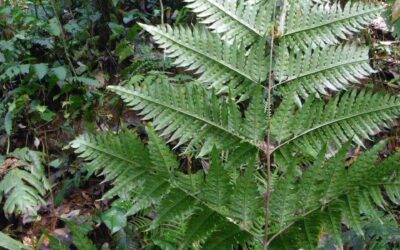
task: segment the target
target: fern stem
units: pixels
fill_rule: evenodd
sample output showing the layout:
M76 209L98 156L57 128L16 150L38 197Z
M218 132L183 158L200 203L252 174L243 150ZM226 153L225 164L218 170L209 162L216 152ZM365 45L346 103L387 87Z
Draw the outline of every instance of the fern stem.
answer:
M161 0L159 0L160 7L161 17L161 25L164 25L164 8L163 1Z
M270 201L272 190L271 181L272 183L271 164L271 121L272 91L274 83L273 74L272 76L273 66L273 55L275 38L275 24L277 0L274 1L273 16L273 27L270 45L270 53L269 58L270 56L269 74L267 96L268 100L267 101L268 114L267 145L266 153L267 155L267 190L264 195L265 209L265 220L264 239L263 246L264 250L269 250L269 235L270 227L269 229L270 213Z

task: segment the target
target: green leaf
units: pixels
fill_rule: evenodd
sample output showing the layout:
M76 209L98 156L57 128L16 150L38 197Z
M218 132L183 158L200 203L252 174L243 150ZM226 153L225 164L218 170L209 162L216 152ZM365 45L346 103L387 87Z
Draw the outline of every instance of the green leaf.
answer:
M333 238L338 246L342 246L342 231L341 226L342 215L339 206L341 205L337 204L330 204L332 205L328 206L322 215L324 226L327 230L328 232Z
M49 20L49 33L54 36L58 37L60 36L62 31L61 29L61 25L57 17L54 17Z
M116 47L115 51L117 54L119 63L121 63L126 59L131 56L134 55L135 51L134 50L134 45L125 40L124 40Z
M67 80L71 82L76 82L88 85L88 86L97 87L103 87L103 86L98 80L90 78L84 77L72 77Z
M221 33L223 38L227 40L231 40L236 39L245 41L248 44L265 36L271 27L271 23L274 6L272 3L261 7L249 1L204 0L184 0L188 3L187 8L189 8L201 18L201 22L207 25L211 29L217 33Z
M231 197L231 203L229 206L229 214L233 217L240 221L241 227L246 228L250 228L257 217L257 214L261 205L261 195L258 191L258 187L256 177L256 165L257 161L253 159L247 168L243 176L240 176L237 180L233 191Z
M43 64L43 63L41 64L37 64L33 65L35 72L39 80L42 80L44 76L48 73L49 69L47 64Z
M124 228L127 224L127 219L125 215L125 213L118 209L112 208L107 211L101 215L101 219L110 230L111 230L111 234L113 234L119 231Z
M201 193L203 194L203 199L217 208L220 209L227 205L230 194L231 194L232 188L230 184L230 177L228 171L224 169L220 161L221 161L217 150L214 148L211 154L211 160L210 169L205 181L203 188Z
M194 26L193 29L181 26L174 28L168 25L157 26L153 26L141 24L144 29L153 35L156 42L161 48L165 49L166 55L174 59L176 65L202 74L198 80L215 89L217 93L229 93L236 96L242 94L249 96L255 86L266 79L268 67L264 47L265 43L260 42L253 46L248 50L243 46L236 42L232 45L222 40L218 35L207 30L201 26Z
M216 229L217 225L218 225L224 221L220 215L209 209L205 207L201 207L203 208L197 210L190 218L187 225L187 228L182 246L184 248L188 246L195 241L203 239Z
M28 247L27 247L18 241L17 241L13 239L7 235L1 232L0 233L0 247L9 250L32 250Z
M244 134L246 134L248 138L251 138L254 142L258 143L264 139L265 133L268 123L268 115L266 111L266 104L264 100L263 92L261 87L257 86L253 94L251 101L247 110L245 114L244 130Z
M162 200L159 206L156 211L156 218L152 224L152 228L156 228L158 226L163 222L174 219L178 216L180 216L189 211L195 206L196 202L192 196L190 196L181 190L179 189L172 189Z
M237 226L231 223L222 223L216 231L208 238L203 247L203 249L212 250L231 250L235 246L243 244L252 237L248 233L244 232Z
M334 146L339 147L346 142L350 140L359 146L364 146L363 139L370 139L369 134L374 134L382 129L382 127L388 127L391 122L400 115L400 100L397 96L384 93L375 93L363 91L359 92L353 90L342 95L338 95L326 103L322 100L314 97L309 97L305 102L303 106L294 113L287 113L286 115L292 117L290 128L293 137L282 143L278 148L286 145L290 148L295 148L306 154L316 157L322 145L326 142L333 142L329 148L331 152Z
M57 80L61 80L61 81L65 80L67 76L67 72L68 72L66 68L62 66L59 67L53 68L52 67L51 72L59 79Z
M288 43L291 47L305 49L309 47L322 47L339 43L339 38L346 39L346 37L360 31L372 22L384 9L383 6L370 3L348 1L343 8L340 3L336 2L332 3L327 3L327 1L320 1L320 3L314 3L315 1L291 1L289 12L285 24L285 31L283 36L283 40Z
M134 110L141 111L139 115L143 116L143 120L148 120L153 119L154 128L158 131L162 131L162 136L170 134L170 141L178 140L176 147L188 142L187 152L193 151L198 153L198 157L204 156L210 153L215 145L219 150L232 149L240 145L258 148L259 144L247 139L241 132L242 121L238 112L236 105L227 102L223 99L218 97L213 93L209 93L201 86L193 84L189 84L183 87L170 84L166 79L161 79L160 82L148 82L145 80L142 85L130 87L110 86L109 89L121 96L124 101Z
M70 221L65 221L65 222L72 233L72 241L76 248L80 250L97 250L97 249L94 243L86 236L87 232L82 228L81 228Z
M146 129L150 140L148 146L152 163L159 170L168 173L168 174L179 167L179 164L176 157L168 146L162 138L157 134L152 126L147 126Z
M360 198L358 194L357 190L355 190L356 191L355 193L346 195L343 199L343 202L341 203L343 214L346 219L346 221L350 227L356 231L358 235L364 236L364 232L361 225L362 224L361 220L360 209L360 202L359 200Z

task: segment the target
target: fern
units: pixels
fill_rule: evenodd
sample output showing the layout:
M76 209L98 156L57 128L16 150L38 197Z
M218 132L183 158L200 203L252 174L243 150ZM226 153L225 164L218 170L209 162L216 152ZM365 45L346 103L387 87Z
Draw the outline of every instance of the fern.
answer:
M210 32L203 27L194 25L193 30L188 27L181 26L176 28L169 26L161 26L157 27L141 24L143 28L154 36L156 43L165 50L168 56L175 59L175 64L181 67L185 67L189 70L193 70L202 75L198 80L216 89L218 93L226 93L230 91L235 95L244 94L248 95L255 86L266 79L268 67L266 61L262 60L265 55L262 42L248 51L237 43L231 44L221 40L220 36Z
M319 47L324 47L328 45L333 45L339 43L339 38L345 39L350 35L360 31L374 19L378 14L382 13L383 8L370 3L356 2L347 2L343 8L338 0L332 4L328 2L314 4L310 1L295 1L291 0L290 6L285 24L285 29L282 40L291 47L305 49Z
M72 240L73 244L78 248L76 249L95 250L97 249L93 242L86 236L87 233L81 228L73 223L69 221L65 221L72 234Z
M43 198L50 189L50 184L45 174L42 162L42 156L40 152L33 151L23 148L24 149L19 149L8 155L9 161L13 164L6 166L7 165L2 166L4 175L0 181L0 200L5 199L3 209L6 214L14 214L29 213L36 214L38 206L46 204Z
M169 141L179 140L176 147L189 142L187 149L188 152L195 148L199 151L198 157L204 156L211 152L213 146L215 145L222 150L244 144L252 148L259 148L258 141L253 139L260 139L244 133L242 129L244 122L237 107L234 102L221 100L213 93L209 93L202 87L195 85L189 85L185 87L180 87L162 83L160 84L144 84L143 86L131 87L120 87L114 86L109 88L114 92L120 95L131 108L140 112L144 120L152 119L156 130L163 131L162 135L172 134ZM264 112L264 106L257 105L250 115L257 115ZM175 105L179 102L178 106Z
M321 165L312 166L310 170L298 182L289 175L278 182L293 184L292 199L288 206L293 207L291 216L286 212L284 217L287 222L277 227L275 231L279 231L283 228L288 227L281 236L283 241L294 236L291 228L296 228L299 222L303 223L304 218L312 218L315 220L316 212L322 210L321 216L322 220L319 224L319 229L324 225L335 238L339 244L341 243L339 226L343 217L347 225L356 230L360 234L364 234L361 225L361 213L366 197L363 196L363 192L372 186L384 187L398 181L398 165L393 163L399 160L400 155L398 154L386 159L378 164L376 164L377 154L385 144L382 143L365 153L351 165L346 168L344 166L345 156L349 148L349 144L341 150L338 155L326 162L320 161ZM280 204L279 196L272 200L271 208ZM307 201L305 204L305 193L306 188L312 188L307 193ZM304 246L303 242L294 242L293 244L299 246ZM375 205L370 205L373 210L377 209ZM393 194L390 189L386 189L386 192ZM284 213L283 209L274 211ZM370 215L372 211L364 211ZM397 202L395 198L391 202ZM324 157L323 153L319 157Z
M153 205L157 207L156 211L157 217L151 224L151 228L155 228L167 222L195 211L211 211L215 216L210 216L210 220L216 217L229 227L234 228L236 232L232 237L238 237L243 234L248 236L254 234L251 226L256 218L254 212L257 208L257 191L256 180L252 174L248 174L235 180L241 184L236 191L228 193L223 187L230 187L230 180L227 172L222 181L216 178L214 171L219 171L217 161L211 166L216 168L209 171L210 178L203 179L198 173L190 176L180 176L176 179L176 161L166 145L161 143L161 139L157 136L152 128L148 126L147 130L150 140L149 146L145 147L133 133L126 131L114 136L101 134L97 136L82 136L71 142L71 147L76 148L76 152L89 161L89 169L104 175L106 180L113 181L117 187L121 183L129 183L129 188L137 187L135 198L138 203L148 205L140 207L141 211ZM242 209L235 214L230 214L226 208L238 205L235 198L240 198ZM206 233L202 233L198 236L190 236L195 240L206 236L213 237L213 231L218 229L210 227ZM216 193L225 192L226 197L224 203L217 205L215 197ZM248 185L254 185L254 193L243 192ZM154 153L155 162L148 159L149 152ZM218 152L214 150L213 159L218 159ZM241 218L242 213L247 215L245 219ZM133 154L125 155L126 152L136 152ZM142 162L138 161L136 157L141 157ZM222 188L217 190L208 187ZM214 221L206 221L212 225ZM183 244L190 244L193 242L186 242ZM235 220L231 219L232 215ZM129 178L129 182L125 182Z
M286 141L279 145L279 148L292 145L306 153L314 156L318 153L321 143L328 141L333 143L338 147L348 140L352 140L358 145L363 146L363 139L369 139L369 134L375 134L380 131L383 126L388 126L400 113L400 103L398 98L386 94L372 93L352 91L341 96L337 96L325 104L322 100L311 97L306 100L303 107L293 114L291 109L287 109L284 104L281 111L284 112L277 117L288 116L294 117L292 124L288 123L285 128L286 132L282 133L281 128L277 122L273 122L272 133L278 135L280 141Z
M276 77L279 82L275 87L279 87L282 92L286 93L293 89L302 97L306 97L311 94L316 93L326 95L328 90L337 91L344 89L351 83L358 83L360 79L364 78L375 72L369 65L369 49L364 47L358 47L354 44L347 44L342 46L334 46L320 49L320 48L314 49L310 48L306 51L289 52L286 47L282 46L279 52L278 61L275 68L276 72Z
M235 39L244 41L247 44L267 35L271 27L271 22L273 11L273 7L270 5L266 5L265 8L260 8L256 5L242 0L225 1L221 0L184 0L188 3L187 7L189 8L201 18L201 22L209 26L209 28L218 33L222 33L225 40L231 40Z
M27 247L18 241L5 234L1 232L0 233L0 247L9 250L29 250L31 249Z
M151 121L154 127L147 127L149 141L146 146L137 136L127 132L80 136L71 144L78 154L89 162L89 170L104 175L114 186L103 198L108 199L118 196L132 202L131 214L153 211L156 215L154 219L147 219L144 227L153 234L153 244L164 248L229 249L242 247L258 249L263 246L267 249L317 249L321 234L329 234L337 245L343 245L342 226L344 224L359 235L365 235L363 220L380 220L382 211L387 213L388 202L399 204L398 165L399 153L382 160L378 156L385 146L385 141L368 150L365 141L393 123L400 114L400 101L398 97L386 93L361 90L347 90L376 71L369 64L368 49L353 42L341 43L365 28L384 9L379 5L361 2L347 3L325 0L277 1L262 0L254 1L186 0L188 7L197 15L200 25L172 27L168 25L154 26L142 24L143 28L153 35L155 41L176 64L200 76L198 80L182 85L162 74L153 72L148 76L136 76L124 86L109 86L110 90L120 96L129 108L137 112L144 121ZM182 171L179 162L162 138L175 147L174 151L188 159L188 169ZM349 163L346 159L356 145L365 152ZM199 170L192 162L194 156L202 161L203 170Z

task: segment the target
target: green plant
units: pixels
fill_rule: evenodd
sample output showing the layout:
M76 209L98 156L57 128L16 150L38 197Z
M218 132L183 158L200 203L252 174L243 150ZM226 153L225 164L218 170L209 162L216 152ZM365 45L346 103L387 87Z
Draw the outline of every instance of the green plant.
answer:
M46 176L43 164L43 156L40 152L32 151L26 148L18 149L8 155L6 159L1 163L0 172L0 201L5 200L3 210L8 215L15 213L16 214L26 213L29 214L36 214L38 210L38 206L46 204L43 198L50 189L50 184Z
M374 71L368 63L368 49L352 43L341 44L343 40L361 30L383 11L382 7L373 4L358 2L344 4L325 0L281 1L252 1L186 0L190 9L195 12L203 25L172 27L168 25L154 26L142 25L177 66L185 67L201 75L197 80L184 85L174 84L162 73L156 81L140 78L125 86L110 86L110 90L116 93L146 121L151 120L153 124L146 127L149 140L147 147L131 131L77 137L71 144L79 155L88 161L90 173L98 172L114 185L105 198L119 197L133 202L129 214L155 209L156 215L149 228L163 230L156 239L170 231L178 232L166 240L176 248L231 249L240 245L258 249L316 249L321 242L321 232L329 234L337 246L342 244L342 223L363 236L362 220L379 219L378 210L387 211L387 202L399 203L399 153L382 160L378 157L387 142L381 142L349 162L345 160L356 145L366 148L364 141L391 124L400 114L400 98L383 92L369 92L354 88L353 83L358 83ZM166 137L183 156L200 158L206 163L202 171L191 164L183 172L173 153L155 131ZM179 221L178 229L171 227Z
M31 249L25 246L21 243L13 239L7 235L1 232L0 233L0 247L7 249L13 250L12 249L30 250Z

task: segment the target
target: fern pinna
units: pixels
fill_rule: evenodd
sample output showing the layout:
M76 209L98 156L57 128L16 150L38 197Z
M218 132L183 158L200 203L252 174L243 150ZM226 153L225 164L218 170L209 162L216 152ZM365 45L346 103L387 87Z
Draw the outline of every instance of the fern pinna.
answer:
M177 66L194 72L200 77L189 83L179 84L160 73L135 78L124 86L109 86L110 90L117 94L148 123L146 127L148 144L129 131L81 136L70 144L89 164L88 170L105 176L105 180L112 182L114 188L105 194L105 198L129 199L132 205L127 214L131 215L153 210L157 215L144 226L153 233L153 243L163 248L231 249L245 246L251 249L317 249L327 237L339 247L343 244L342 236L343 224L360 235L364 235L364 220L383 221L382 213L393 203L399 204L400 187L398 183L399 153L383 159L379 155L386 145L386 140L371 148L366 146L366 140L373 140L373 135L392 124L400 114L400 98L382 91L364 90L360 81L376 71L369 64L369 48L347 40L363 29L383 11L383 7L372 3L320 0L283 1L261 0L257 1L185 0L198 19L197 23L190 26L142 25ZM203 171L193 168L183 171L175 152L189 159L198 158L204 163ZM365 152L348 162L348 154L357 146ZM173 152L163 139L175 146Z

